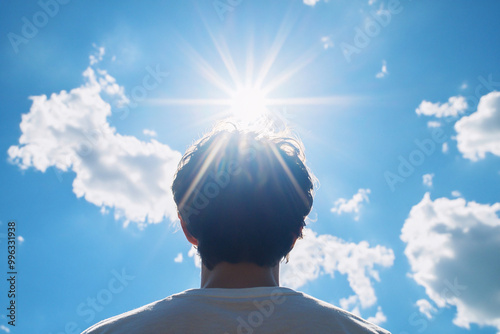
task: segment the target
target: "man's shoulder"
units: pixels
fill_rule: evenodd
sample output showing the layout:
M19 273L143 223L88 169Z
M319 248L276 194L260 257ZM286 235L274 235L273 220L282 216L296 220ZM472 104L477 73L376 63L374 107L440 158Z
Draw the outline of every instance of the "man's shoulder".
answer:
M384 334L391 334L388 331L352 313L319 299L304 293L299 292L297 298L301 300L297 306L297 312L302 313L304 317L312 320L310 321L316 323L320 326L327 326L331 328L336 328L342 330L341 333L346 333L367 334L371 333Z
M101 321L90 327L80 334L96 334L117 333L124 332L135 333L135 329L138 333L146 326L154 322L159 310L163 309L164 312L168 313L169 306L173 306L169 301L178 294L176 294L129 311Z
M202 323L205 328L230 328L241 325L236 319L245 319L250 315L260 311L262 314L254 314L273 321L266 321L267 325L260 328L264 332L275 332L282 329L289 333L329 333L335 328L337 333L362 334L391 334L385 330L353 314L326 302L301 292L286 288L234 289L199 289L187 290L133 310L102 321L86 330L81 334L140 333L146 333L165 332L166 327L172 333L183 333L193 331L193 325L199 330ZM277 330L266 331L267 326Z

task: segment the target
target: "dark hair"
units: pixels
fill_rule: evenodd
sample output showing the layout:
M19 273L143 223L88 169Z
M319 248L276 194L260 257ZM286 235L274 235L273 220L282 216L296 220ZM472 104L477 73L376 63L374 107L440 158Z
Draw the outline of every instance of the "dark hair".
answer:
M179 163L172 187L173 195L180 214L188 230L198 241L198 251L205 266L210 270L223 261L231 263L249 262L262 266L274 266L288 254L292 248L295 239L302 236L302 229L313 204L313 185L312 176L305 164L304 151L300 140L290 135L289 131L251 130L244 130L231 123L222 123L193 144L186 152Z

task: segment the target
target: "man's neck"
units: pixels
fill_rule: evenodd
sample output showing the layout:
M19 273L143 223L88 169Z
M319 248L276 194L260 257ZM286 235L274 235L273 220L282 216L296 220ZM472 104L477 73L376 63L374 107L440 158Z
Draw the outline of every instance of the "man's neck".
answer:
M245 288L271 286L279 286L279 263L274 267L261 267L252 263L243 263L233 264L225 262L221 262L214 267L213 270L209 270L204 265L202 266L201 281L201 288Z

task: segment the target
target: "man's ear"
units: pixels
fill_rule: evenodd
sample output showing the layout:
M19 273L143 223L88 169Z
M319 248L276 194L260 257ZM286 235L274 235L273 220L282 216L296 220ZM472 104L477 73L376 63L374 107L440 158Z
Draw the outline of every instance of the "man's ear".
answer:
M186 238L192 245L197 246L198 246L198 240L188 231L187 226L183 219L182 218L178 212L178 216L180 220L182 229L186 237Z

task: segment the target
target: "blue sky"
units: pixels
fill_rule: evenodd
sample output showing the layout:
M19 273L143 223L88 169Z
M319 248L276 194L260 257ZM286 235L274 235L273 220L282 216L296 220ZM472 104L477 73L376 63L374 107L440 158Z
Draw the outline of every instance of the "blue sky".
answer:
M199 270L194 253L180 231L169 189L173 171L183 151L216 121L234 114L235 106L265 107L269 116L289 124L303 140L309 165L320 182L304 240L298 241L287 265L282 266L282 283L363 316L396 333L496 333L500 331L500 266L497 256L500 251L500 93L500 38L499 3L492 1L278 1L186 1L117 2L45 1L28 3L2 2L0 95L4 109L0 116L1 243L6 242L8 221L16 221L17 245L16 327L8 326L5 309L10 301L3 292L0 333L77 333L98 321L186 289L199 287ZM246 82L258 86L246 100L235 102ZM4 273L7 277L7 252L3 250ZM237 117L251 117L247 109ZM9 290L4 279L1 291Z

